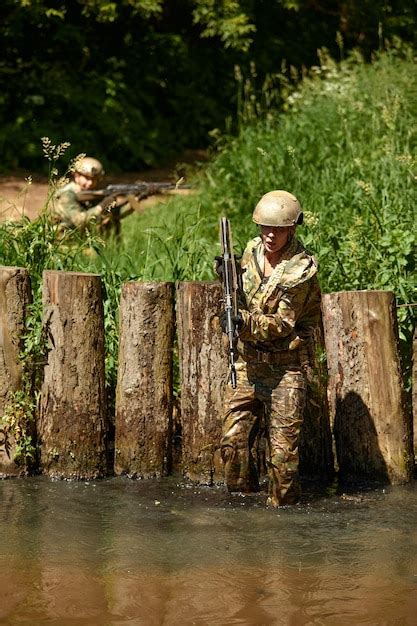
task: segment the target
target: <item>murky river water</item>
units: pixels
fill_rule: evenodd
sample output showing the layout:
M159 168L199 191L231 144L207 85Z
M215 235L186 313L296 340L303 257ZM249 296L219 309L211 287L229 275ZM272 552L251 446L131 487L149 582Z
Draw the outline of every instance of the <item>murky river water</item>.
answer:
M263 508L263 497L229 496L223 488L198 487L173 480L136 482L125 479L112 479L87 483L54 482L41 477L0 481L0 624L99 625L267 625L300 626L310 624L338 626L363 624L404 626L417 624L417 486L413 485L345 495L306 494L301 505L276 511Z

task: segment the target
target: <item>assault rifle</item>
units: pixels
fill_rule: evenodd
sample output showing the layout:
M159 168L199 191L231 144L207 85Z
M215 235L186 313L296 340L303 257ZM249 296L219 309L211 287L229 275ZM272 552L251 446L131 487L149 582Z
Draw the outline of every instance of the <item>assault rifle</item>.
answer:
M228 341L229 360L230 372L230 379L233 390L237 385L237 377L235 364L238 358L237 351L237 347L238 329L235 322L236 317L238 313L238 288L240 272L237 269L233 250L231 230L229 220L225 217L220 218L220 232L221 254L220 260L221 264L220 269L220 275L222 279L224 299L224 307L223 314L225 318L225 331Z
M77 193L77 200L81 203L86 203L93 202L102 206L106 216L101 223L101 229L105 231L114 228L116 232L116 236L120 234L120 221L135 211L138 201L143 200L150 196L169 192L179 188L181 180L177 183L163 182L153 182L139 181L135 183L125 184L109 184L105 188L101 189L84 190ZM190 185L181 185L181 189L190 188Z
M123 184L110 184L102 189L85 190L81 191L76 195L79 202L96 201L98 204L102 200L110 198L115 199L121 196L133 196L138 200L142 200L152 195L160 194L179 189L179 183L139 181L135 183ZM189 185L181 185L181 189L191 188Z

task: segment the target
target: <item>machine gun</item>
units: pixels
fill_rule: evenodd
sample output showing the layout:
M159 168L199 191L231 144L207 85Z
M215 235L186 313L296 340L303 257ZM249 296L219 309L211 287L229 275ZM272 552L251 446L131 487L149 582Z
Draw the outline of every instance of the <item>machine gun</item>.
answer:
M225 217L220 218L220 242L221 246L220 267L220 275L223 283L224 305L223 314L225 318L225 333L227 337L228 343L230 374L230 379L233 390L237 385L237 379L235 363L238 357L237 349L238 329L235 321L238 314L238 293L240 273L237 269L236 262L233 250L231 230L229 220Z

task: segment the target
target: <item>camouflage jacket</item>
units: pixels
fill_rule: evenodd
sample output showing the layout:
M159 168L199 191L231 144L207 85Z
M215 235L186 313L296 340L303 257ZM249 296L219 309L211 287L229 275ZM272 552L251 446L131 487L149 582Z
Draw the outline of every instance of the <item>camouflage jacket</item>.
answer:
M77 199L77 193L81 192L81 187L74 182L71 182L59 189L52 200L52 216L55 221L62 224L67 227L83 227L100 216L101 212L97 205L90 208L88 204L80 203Z
M270 352L294 350L309 343L314 327L319 323L320 309L320 290L317 278L317 265L315 260L295 238L285 250L282 258L268 279L263 280L262 271L264 264L264 251L261 238L257 237L248 243L242 258L243 307L241 311L244 323L239 335L239 350L242 354L249 353L253 349Z

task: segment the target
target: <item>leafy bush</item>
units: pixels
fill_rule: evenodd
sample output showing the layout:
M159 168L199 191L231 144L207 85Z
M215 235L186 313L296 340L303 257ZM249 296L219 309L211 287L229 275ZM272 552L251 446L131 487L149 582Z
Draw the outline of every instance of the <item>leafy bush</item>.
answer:
M59 141L63 136L75 147L69 153L72 158L81 151L99 155L108 170L123 171L159 164L171 156L181 154L184 148L201 148L208 144L208 132L214 127L223 127L225 118L234 116L236 92L232 70L237 63L246 68L255 60L260 78L284 59L298 68L315 63L317 47L326 45L336 53L360 44L367 55L381 43L382 38L396 34L415 42L416 3L411 0L330 3L326 0L276 0L272 2L239 0L181 0L175 3L164 0L69 0L59 3L45 0L2 0L0 79L2 86L0 97L0 170L23 167L33 171L44 166L38 148L39 136L46 135Z

